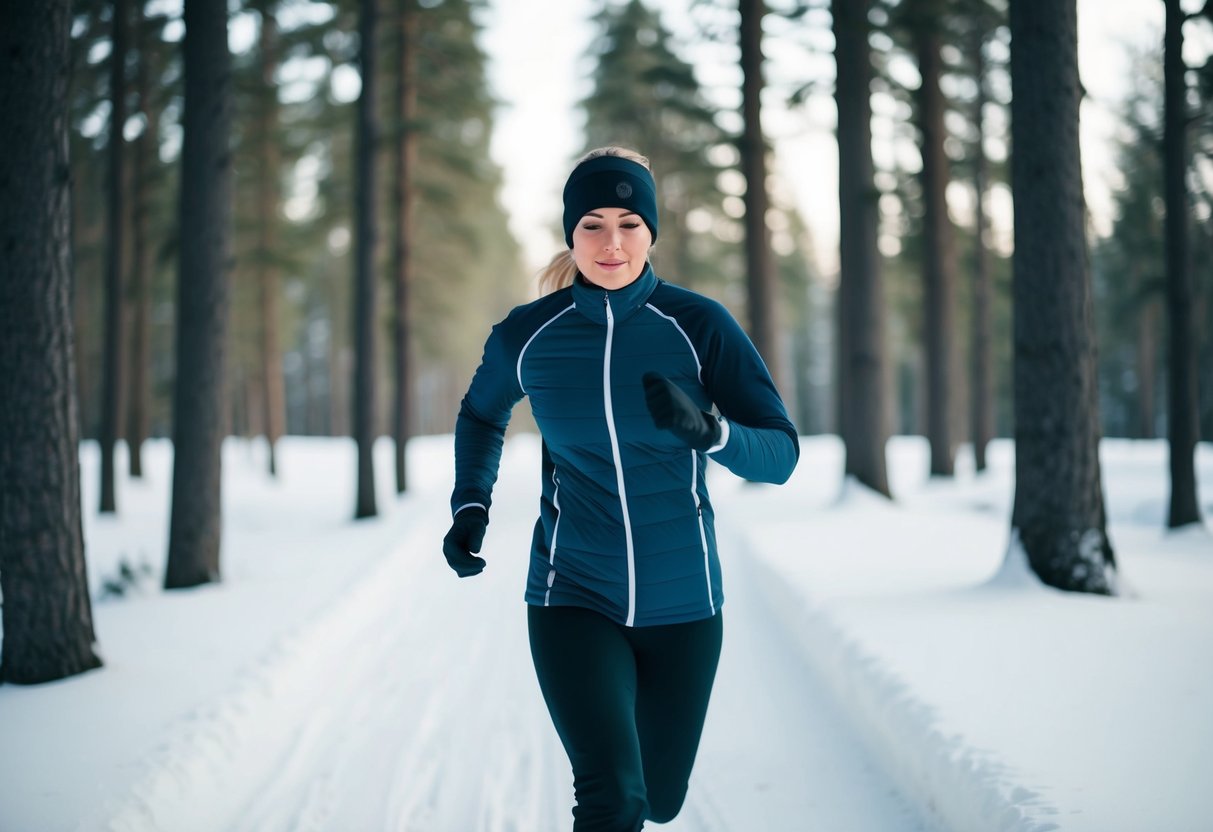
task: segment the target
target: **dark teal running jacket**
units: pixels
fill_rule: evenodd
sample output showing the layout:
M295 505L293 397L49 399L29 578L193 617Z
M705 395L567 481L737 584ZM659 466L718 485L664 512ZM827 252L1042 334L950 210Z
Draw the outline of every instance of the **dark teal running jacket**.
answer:
M648 265L636 282L611 292L577 278L573 285L511 311L492 331L456 421L453 513L474 505L489 511L506 429L513 406L526 395L543 439L540 515L534 530L525 599L531 605L588 607L630 627L689 622L714 615L723 602L712 507L705 481L706 456L747 480L782 483L791 475L799 456L799 438L764 363L744 331L720 303L659 280ZM655 427L646 406L641 377L652 370L678 384L703 410L716 410L722 429L720 442L705 453L692 450L667 431Z

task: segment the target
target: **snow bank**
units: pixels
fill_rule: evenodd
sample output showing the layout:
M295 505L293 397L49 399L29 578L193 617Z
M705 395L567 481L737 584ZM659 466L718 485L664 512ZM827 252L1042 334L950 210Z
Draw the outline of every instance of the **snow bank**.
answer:
M777 570L758 557L757 577L771 607L789 631L796 633L805 653L828 682L838 701L845 704L853 727L885 767L900 792L948 830L987 830L991 832L1047 832L1059 828L1056 824L1035 820L1033 815L1057 812L1037 793L1016 784L996 755L971 747L962 736L945 734L935 711L907 681L897 675L877 653L870 651L819 607L811 604Z
M1166 492L1166 451L1164 443L1108 442L1102 449L1112 539L1125 592L1119 599L1063 593L1039 584L1008 535L1014 461L1005 442L995 447L993 468L980 476L961 470L953 482L910 475L922 458L922 442L901 438L890 444L890 464L899 477L894 504L848 494L841 501L794 488L736 492L748 524L732 530L747 547L771 604L799 637L905 795L921 800L950 830L1066 830L1070 832L1198 832L1209 829L1208 773L1213 771L1213 665L1213 538L1206 527L1166 534L1162 526ZM1213 496L1213 450L1203 445L1197 458L1203 496Z
M82 828L129 832L151 828L187 832L226 829L285 757L289 761L295 748L308 744L310 735L299 727L315 727L315 714L343 677L351 673L350 658L358 647L374 640L376 627L386 611L397 611L394 595L415 569L403 552L433 549L433 540L417 540L405 534L395 553L381 559L327 610L273 645L254 665L241 670L229 690L207 706L186 716L178 726L169 730L170 742L147 761L147 769L127 794ZM298 828L324 828L325 814L324 799L317 799L314 804L304 806L295 819ZM258 749L286 749L286 754L254 753ZM331 719L349 719L352 715L333 713Z

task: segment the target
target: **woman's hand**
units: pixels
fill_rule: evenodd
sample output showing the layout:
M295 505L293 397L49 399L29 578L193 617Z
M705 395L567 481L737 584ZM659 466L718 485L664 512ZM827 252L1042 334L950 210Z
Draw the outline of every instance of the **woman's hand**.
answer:
M697 407L687 394L665 377L655 372L648 372L643 377L646 402L656 427L670 431L692 448L699 451L705 451L715 445L720 440L721 428L716 418Z
M488 522L487 511L477 506L459 510L454 517L452 525L443 541L443 552L450 566L461 578L479 574L486 566L485 560L472 554L480 551Z

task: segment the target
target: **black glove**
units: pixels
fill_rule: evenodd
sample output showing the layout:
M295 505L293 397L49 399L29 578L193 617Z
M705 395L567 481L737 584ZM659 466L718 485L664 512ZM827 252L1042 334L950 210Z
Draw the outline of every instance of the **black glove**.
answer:
M643 377L646 402L656 427L668 430L695 450L704 451L718 443L721 435L721 428L715 417L697 407L687 394L666 378L654 372L648 372Z
M485 567L487 561L472 554L480 551L488 522L487 512L483 508L471 507L459 511L455 516L451 527L443 541L443 552L450 566L461 578L479 574Z

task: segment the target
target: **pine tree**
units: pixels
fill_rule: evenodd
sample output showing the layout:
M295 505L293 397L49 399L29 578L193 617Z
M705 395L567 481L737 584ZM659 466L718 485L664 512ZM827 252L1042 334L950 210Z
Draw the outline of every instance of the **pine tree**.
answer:
M152 79L156 61L155 41L164 21L146 17L143 1L136 0L133 46L136 53L135 87L137 116L142 120L142 129L134 141L132 151L131 262L128 301L130 312L130 331L126 412L127 416L126 435L129 452L129 470L132 477L142 477L142 446L150 431L151 389L150 385L152 280L155 267L152 225L152 199L159 140L158 122L161 107L153 98Z
M502 175L489 156L493 107L484 72L486 59L478 44L477 2L446 0L439 4L415 5L416 114L412 126L415 149L409 264L410 331L407 344L414 357L405 361L417 371L409 386L408 415L416 432L449 432L462 391L480 356L481 333L527 293L518 250L497 197ZM280 253L288 299L288 360L298 371L288 374L288 418L293 430L319 430L349 436L352 366L352 258L344 242L354 235L355 103L337 100L330 82L332 69L358 61L357 39L332 35L357 28L357 8L348 3L338 6L332 20L282 29L282 51L288 60L325 60L330 70L309 89L302 83L282 96L282 149L288 184L305 168L317 191L309 214L284 223ZM398 63L395 26L379 26L379 74L395 73ZM389 304L381 304L374 323L376 350L391 347L397 313ZM395 116L381 130L376 164L395 170ZM397 216L389 177L380 177L374 190L375 210L383 216ZM375 280L384 280L394 267L388 233L375 248ZM376 397L375 431L391 430L393 396ZM380 113L395 112L395 85L381 84L377 100ZM376 362L376 385L394 385L395 361ZM250 339L241 339L241 349L249 349Z
M417 388L428 392L414 396L417 432L450 432L465 387L481 356L484 333L512 307L529 296L530 287L499 196L503 175L489 154L495 105L486 76L487 59L480 44L482 0L447 0L417 11L417 158L410 293Z
M606 5L596 20L602 36L595 38L594 88L582 103L586 113L585 146L625 145L647 155L656 175L661 220L661 239L653 254L655 265L677 283L701 289L718 288L732 278L724 264L737 249L710 233L692 230L687 219L694 211L708 219L707 225L735 224L722 210L723 195L716 184L722 169L712 161L733 138L718 125L718 111L709 103L689 63L675 53L670 32L654 11L638 0L619 5Z
M1161 122L1162 76L1160 52L1132 55L1130 77L1133 84L1120 108L1123 134L1117 143L1116 165L1125 182L1113 197L1114 216L1110 236L1098 242L1093 258L1100 351L1101 416L1106 434L1146 439L1156 438L1156 404L1159 393L1160 345L1165 279L1164 253L1159 243L1164 239L1163 223L1156 208L1162 201Z
M941 52L946 5L942 0L906 0L902 3L921 80L915 99L922 168L919 176L924 210L921 267L923 282L923 339L925 343L927 394L927 435L930 445L930 472L932 476L949 476L953 474L954 431L952 422L955 379L955 301L957 277L955 234L949 214L946 193L951 178L950 165L944 146L946 137L945 114L947 106L940 84L944 70Z
M221 500L221 446L225 430L225 367L228 312L231 190L230 120L231 74L227 35L227 12L225 0L185 0L184 72L185 86L180 204L180 257L177 316L177 365L173 417L174 460L168 560L165 575L165 588L184 588L220 579Z
M232 185L234 198L231 261L236 278L227 337L227 402L221 414L222 432L263 433L269 423L264 308L277 303L279 358L267 363L283 368L287 426L293 431L349 433L351 394L351 259L344 241L353 235L354 103L340 100L332 73L357 60L355 3L312 4L307 15L280 15L275 48L282 80L268 95L259 41L232 58ZM518 248L497 198L501 172L488 158L494 105L486 81L476 11L484 4L467 0L416 5L417 110L408 346L416 352L406 409L420 432L447 431L482 342L478 334L526 295ZM150 111L144 118L144 96L132 96L128 134L141 125L133 158L132 283L127 295L132 323L128 406L133 465L139 462L135 436L170 433L174 352L170 263L177 261L177 130L181 110L180 44L166 40L164 7L150 0L136 4L149 13L133 38L130 65L138 74L147 69ZM74 179L79 197L76 207L77 291L82 398L87 435L97 436L101 395L110 0L77 0L72 49L76 63L72 88ZM380 26L380 72L393 71L396 53L391 27ZM378 349L387 345L394 316L383 304L373 326ZM390 396L379 397L374 416L377 432L389 427ZM388 275L388 235L376 246L375 275ZM392 211L387 177L376 183L376 211ZM389 164L395 125L384 129L378 164ZM392 383L393 362L376 362L376 384ZM393 91L380 84L380 112L388 113ZM300 196L315 188L314 204L302 217ZM278 288L261 293L263 274L277 275ZM267 145L278 158L279 174L268 173ZM235 12L257 22L256 8ZM325 75L311 74L319 61L326 63ZM262 196L277 188L276 206Z
M968 4L969 19L967 27L966 50L974 83L970 121L974 134L969 153L972 159L972 178L974 194L974 213L970 331L969 425L976 471L981 472L987 468L986 450L994 435L993 296L991 253L987 242L989 226L985 203L991 182L991 167L985 148L986 135L985 111L992 98L989 89L990 62L986 58L986 49L1003 20L1002 10L993 8L987 0L971 0Z
M96 653L82 536L76 383L71 310L70 192L68 118L70 3L66 0L49 0L41 4L9 3L0 6L0 54L6 55L6 70L0 77L0 102L7 124L0 136L0 182L5 182L5 198L0 201L0 247L5 253L5 278L0 281L0 430L0 588L4 598L0 681L30 685L62 678L101 666Z
M1183 27L1186 17L1178 0L1164 0L1166 12L1164 60L1164 115L1163 160L1164 177L1168 331L1168 431L1171 489L1167 524L1172 528L1201 522L1195 471L1195 450L1199 435L1199 399L1195 358L1197 348L1195 290L1191 272L1189 235L1190 213L1186 179L1190 164L1188 134L1190 118L1187 105L1187 69L1183 55Z
M831 8L835 38L836 82L835 96L838 114L840 221L839 348L839 431L846 448L845 472L876 492L890 497L885 451L888 436L886 382L885 308L880 255L876 243L879 192L875 189L871 134L871 91L872 67L869 42L871 0L832 0Z
M393 423L396 492L404 493L408 486L406 451L412 428L411 408L414 377L411 365L411 255L413 231L412 215L414 198L417 139L416 131L418 79L416 69L417 11L412 0L397 0L395 20L396 49L395 60L396 93L395 123L393 127L393 200L395 224L393 229L394 343L394 404Z
M376 517L373 447L376 434L376 340L377 304L375 257L376 236L378 232L375 187L376 154L379 129L376 110L378 17L375 0L361 0L359 19L359 62L361 85L357 111L357 138L355 204L356 226L354 250L354 297L355 381L353 403L354 436L357 446L357 486L355 518Z
M739 146L742 172L745 178L746 278L750 335L775 380L786 388L781 357L777 345L777 296L774 267L770 255L770 235L767 223L769 200L767 189L767 145L761 121L761 98L764 87L762 31L766 8L765 0L739 0L740 24L739 30L740 62L743 76L742 89L743 134Z
M1033 570L1043 582L1061 589L1108 594L1116 593L1114 554L1107 534L1098 449L1100 432L1095 371L1096 353L1078 132L1080 89L1077 60L1076 0L1014 0L1010 2L1013 154L1011 159L1015 233L1014 296L1016 485L1012 526Z
M279 38L276 18L277 0L258 0L256 6L260 19L258 54L259 83L255 97L257 162L256 169L256 198L254 202L258 207L257 248L254 263L257 270L260 372L256 374L260 388L257 404L261 409L261 426L267 442L269 474L277 476L276 444L285 430L284 386L279 331L281 283L278 260L281 193L281 154L279 140L279 110L276 74L279 63Z
M132 476L141 476L141 444L150 433L167 434L173 357L171 324L154 314L157 305L170 304L171 266L177 238L174 204L178 176L172 164L161 159L161 122L166 112L179 112L181 89L179 44L164 40L164 27L176 18L156 9L157 3L141 0L133 4L131 33L127 49L132 76L126 130L139 132L128 144L128 195L124 221L129 228L129 252L123 317L129 321L121 344L125 423L118 425L118 436L125 428ZM113 53L110 48L113 3L108 0L78 0L73 4L72 75L70 94L76 342L82 437L97 438L101 432L102 401L105 395L105 281L110 248L107 243L108 177L112 124L109 102Z
M107 247L105 285L104 359L102 389L103 398L100 443L101 456L100 509L102 513L116 513L115 448L123 423L123 364L125 255L127 184L125 169L126 142L124 137L127 92L126 71L129 5L125 0L113 0L111 18L110 95L109 161L107 191Z

